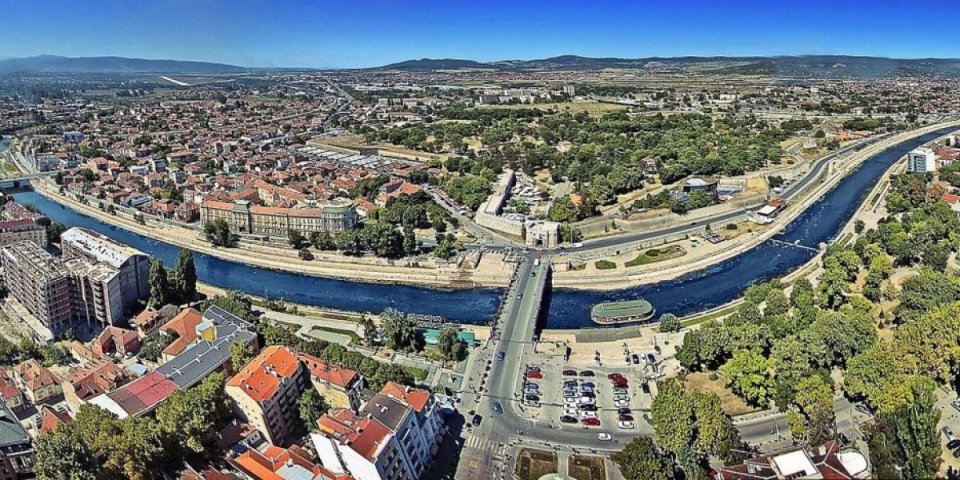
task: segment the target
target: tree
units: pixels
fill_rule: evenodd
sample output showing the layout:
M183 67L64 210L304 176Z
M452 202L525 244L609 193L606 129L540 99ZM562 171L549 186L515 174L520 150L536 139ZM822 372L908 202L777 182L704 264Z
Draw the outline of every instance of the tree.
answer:
M173 290L168 279L167 270L159 260L153 259L150 263L149 275L150 295L149 305L157 307L170 303L174 299Z
M916 373L919 369L915 358L906 354L898 344L887 341L881 341L854 357L848 362L844 377L844 389L850 397L864 400L879 412L892 412L912 402L912 385L918 377Z
M205 238L215 246L226 247L230 247L234 245L237 239L237 235L231 232L229 225L226 220L220 219L215 219L205 222L204 229Z
M656 444L677 456L688 446L693 448L696 457L700 458L704 455L715 455L728 462L734 461L741 456L735 450L739 449L742 443L730 417L724 413L718 396L686 389L678 379L668 379L663 384L651 407L651 412Z
M176 391L157 410L157 423L166 436L172 440L172 444L182 448L187 456L208 459L214 453L213 446L216 442L218 430L232 417L230 401L224 390L225 374L218 372L208 376L198 385L189 389Z
M850 282L847 276L847 272L841 268L835 266L831 268L829 266L824 270L819 279L819 283L817 292L822 306L825 308L837 309L844 301Z
M417 325L415 321L409 318L404 314L393 309L389 309L382 314L382 323L381 332L386 345L390 348L399 351L414 352L422 349L423 341L422 337L417 329Z
M733 391L751 405L764 406L768 403L773 391L773 383L768 373L771 366L769 360L753 350L738 350L727 363L720 367L719 371L727 380L728 384L732 385Z
M57 429L50 432L41 434L36 445L36 458L35 473L39 479L74 480L97 480L100 469L83 439L81 439L71 423L60 424Z
M675 315L671 313L661 315L660 319L659 328L660 332L678 332L681 328L681 324L679 318Z
M255 355L253 348L249 345L241 342L238 342L231 344L230 349L231 363L234 369L240 369L250 361Z
M314 388L309 387L305 389L298 402L299 414L301 420L307 432L317 427L317 420L323 416L330 408L323 396Z
M878 414L875 424L868 434L868 443L875 476L879 478L897 478L904 479L927 478L936 478L941 461L941 448L937 424L940 418L940 410L935 407L934 382L928 379L922 379L911 386L913 400L891 412Z
M448 325L442 328L439 333L437 346L444 359L448 361L459 361L465 352L464 344L459 338L457 330L455 327Z
M335 239L326 231L315 231L310 233L310 243L317 249L323 251L330 251L338 249Z
M921 373L941 382L945 383L955 378L960 371L960 303L954 303L947 306L939 307L922 315L918 318L901 325L895 333L895 342L902 347L905 352L916 359Z
M361 318L360 325L363 331L363 337L364 343L368 346L375 346L379 344L380 340L380 332L373 320L365 316Z
M676 453L685 445L691 443L695 431L693 427L694 419L693 405L688 402L685 389L682 383L675 379L668 379L661 387L651 406L651 412L656 444L670 452Z
M917 318L925 312L943 304L950 303L960 300L960 278L954 275L949 275L925 268L918 274L905 282L901 294L901 302L895 311L898 320L904 322Z
M796 395L794 401L795 409L788 412L788 420L792 434L798 441L814 445L818 445L832 438L832 429L835 420L833 390L832 386L821 375L811 375L800 382L796 387Z
M288 242L293 249L299 250L307 240L299 230L291 229L288 232Z
M611 459L618 467L622 475L628 479L673 480L677 479L676 466L670 456L659 450L650 437L636 437L621 450L612 455Z
M197 279L196 267L194 261L193 252L187 249L180 249L172 274L172 281L177 297L182 302L188 302L195 298L197 291L196 287Z

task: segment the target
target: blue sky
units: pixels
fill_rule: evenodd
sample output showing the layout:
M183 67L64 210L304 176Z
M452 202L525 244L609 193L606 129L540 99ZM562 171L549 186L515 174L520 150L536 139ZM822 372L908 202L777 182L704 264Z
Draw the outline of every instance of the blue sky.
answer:
M804 0L729 1L721 0L604 1L536 0L382 0L257 0L1 0L0 9L0 57L51 54L70 56L110 55L222 62L246 66L281 67L368 67L414 58L465 58L483 61L539 58L567 54L590 56L645 57L651 56L843 54L901 57L960 57L960 25L955 1L911 0Z

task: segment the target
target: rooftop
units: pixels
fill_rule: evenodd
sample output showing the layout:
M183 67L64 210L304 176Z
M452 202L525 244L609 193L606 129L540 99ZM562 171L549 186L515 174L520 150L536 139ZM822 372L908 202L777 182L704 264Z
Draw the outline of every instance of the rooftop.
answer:
M299 361L292 351L282 346L270 346L261 351L259 355L250 361L235 375L227 382L227 386L237 387L256 402L260 403L272 397L279 391L281 378L291 378L298 372L300 365Z
M617 302L607 302L594 305L591 310L592 317L615 318L632 317L650 315L653 311L653 307L648 301L641 299Z
M30 442L30 437L17 418L9 409L4 402L0 402L0 448L8 446L18 445Z
M73 227L64 232L61 236L62 243L69 244L88 255L115 268L119 268L131 257L144 254L135 248L119 243L107 237L93 231L78 227Z

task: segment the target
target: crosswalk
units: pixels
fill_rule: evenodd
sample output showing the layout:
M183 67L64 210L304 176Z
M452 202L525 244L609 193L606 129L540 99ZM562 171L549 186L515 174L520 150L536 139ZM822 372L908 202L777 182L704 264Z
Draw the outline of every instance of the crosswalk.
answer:
M487 452L489 452L495 459L503 458L508 448L508 445L504 444L477 436L471 434L464 443L465 448L473 448Z

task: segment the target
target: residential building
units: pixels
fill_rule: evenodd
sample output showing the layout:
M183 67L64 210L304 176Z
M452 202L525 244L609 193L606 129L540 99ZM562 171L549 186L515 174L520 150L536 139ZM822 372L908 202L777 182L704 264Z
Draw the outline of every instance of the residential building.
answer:
M62 385L62 389L65 400L73 412L77 412L81 406L93 398L107 392L117 389L127 381L127 376L122 368L109 360L105 359L87 365L81 368L72 370Z
M13 243L21 241L32 241L41 246L47 246L47 236L45 227L36 223L36 221L29 219L16 219L10 220L0 221L0 246L4 246Z
M295 444L287 449L268 444L263 445L258 448L253 448L242 443L234 450L242 450L242 452L228 459L229 464L254 480L353 480L353 476L338 474L314 463L307 452Z
M17 418L4 404L0 402L0 480L15 480L19 478L32 478L35 464L35 454L30 437Z
M749 459L741 465L720 467L714 476L715 480L781 480L803 478L811 478L844 480L869 478L870 471L868 463L863 454L852 448L841 448L836 441L830 441L823 445L815 447L807 447L775 455Z
M202 315L198 310L187 307L160 328L161 334L169 335L173 335L175 339L161 352L161 360L164 362L171 360L185 351L188 347L194 343L197 337L197 327L203 320Z
M907 167L906 171L910 173L924 173L936 171L936 154L929 148L922 147L910 151L907 155Z
M392 480L415 480L422 477L429 467L445 432L438 408L430 391L402 386L390 381L381 391L373 396L357 414L345 409L334 410L317 421L319 433L310 435L322 464L332 471L349 473L358 478L376 478Z
M358 372L325 362L313 356L301 353L299 358L304 364L310 375L310 380L314 387L324 398L331 408L345 408L356 411L360 408L361 398L361 393L364 387L364 379Z
M186 389L195 385L214 372L223 369L229 374L233 372L235 367L231 363L230 351L233 344L240 343L252 349L257 348L257 336L250 323L216 306L211 306L204 312L200 323L196 325L194 339L179 355L160 366L156 371L163 374L181 389Z
M14 378L19 389L24 392L28 400L35 405L62 394L62 390L59 379L51 372L34 359L29 359L15 366L13 370Z
M92 263L84 258L72 258L62 263L70 275L71 288L72 310L75 318L89 326L93 323L104 325L114 325L124 320L125 305L122 298L122 290L119 271L109 265L101 263Z
M60 262L34 242L21 240L3 247L0 262L4 270L4 279L9 292L39 321L40 325L29 323L39 336L49 339L54 337L67 328L71 321L72 311L69 276Z
M134 331L114 326L106 326L93 342L93 346L92 350L98 355L102 357L115 353L121 356L131 356L137 353L140 347L140 338Z
M90 399L88 403L99 407L112 413L121 419L149 414L178 389L177 385L162 373L153 371L117 389Z
M252 205L249 201L241 200L230 202L204 200L200 208L200 218L203 223L213 220L225 220L233 233L286 238L290 230L296 230L306 234L316 231L325 231L334 234L356 227L358 220L357 211L349 199L336 199L331 201L301 208L271 207Z
M76 258L84 258L90 262L104 264L117 270L117 281L124 312L138 305L138 301L149 298L150 289L149 284L149 269L150 257L140 251L92 231L77 227L69 229L61 235L61 246L65 260Z
M19 412L24 408L26 403L24 395L8 372L4 370L0 370L0 397L9 409L15 412Z
M226 384L226 393L233 399L237 415L262 433L272 444L282 444L293 430L299 420L297 402L308 381L307 372L293 351L283 346L271 346L266 348L233 376Z

